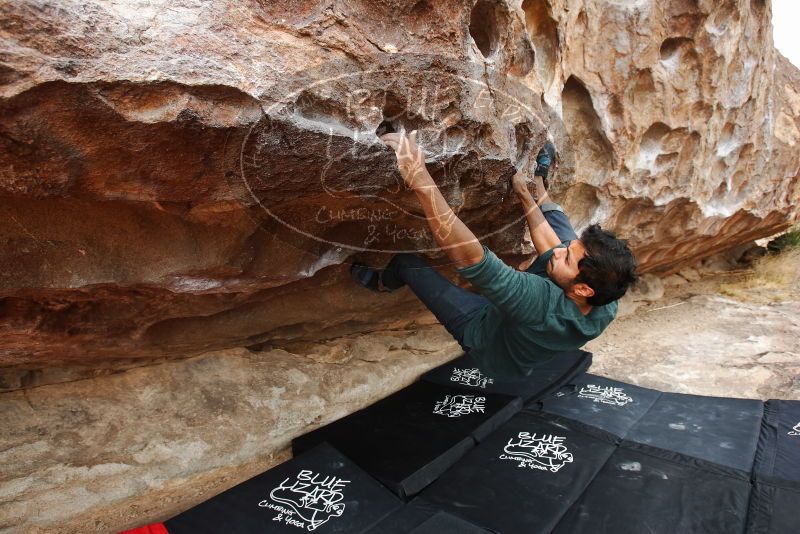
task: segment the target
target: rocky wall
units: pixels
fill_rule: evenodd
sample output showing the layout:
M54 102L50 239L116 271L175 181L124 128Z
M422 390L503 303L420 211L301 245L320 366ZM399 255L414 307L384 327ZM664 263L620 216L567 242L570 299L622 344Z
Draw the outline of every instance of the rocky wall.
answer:
M201 356L140 367L115 374L3 393L0 404L3 431L0 440L0 532L59 533L115 532L166 519L291 457L290 439L368 405L414 381L423 371L454 356L455 343L443 329L426 327L339 338L335 341L291 348L254 351L241 348L207 353Z
M387 298L366 294L350 282L347 269L352 259L382 263L394 252L419 250L443 265L414 198L405 189L376 133L401 128L419 129L433 174L452 206L484 242L511 261L531 251L520 209L507 185L511 175L550 135L559 145L559 167L551 188L579 229L597 221L630 239L644 272L672 272L703 257L785 228L797 218L800 74L772 48L769 1L669 1L316 0L195 2L79 1L50 2L30 0L0 4L0 318L0 388L8 390L227 347L326 339L381 327L420 308L408 291Z

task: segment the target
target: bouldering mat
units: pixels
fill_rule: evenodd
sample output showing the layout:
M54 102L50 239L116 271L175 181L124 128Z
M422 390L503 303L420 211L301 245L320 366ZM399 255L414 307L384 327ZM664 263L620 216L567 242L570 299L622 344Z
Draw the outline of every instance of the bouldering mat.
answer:
M554 531L559 534L595 533L620 534L726 533L743 532L747 514L750 484L748 475L740 471L676 453L631 442L623 442L594 479L576 504L567 512Z
M529 405L533 409L538 406L542 411L570 418L594 426L623 438L639 419L647 412L660 396L662 392L616 381L600 376L584 373L572 379L568 384L553 392L536 403Z
M713 397L671 393L662 393L651 407L627 433L626 439L738 469L749 473L753 465L763 411L763 402L756 400Z
M779 479L800 482L800 401L774 400L768 400L765 406L758 443L754 472L758 475ZM797 516L800 517L800 509Z
M293 459L236 486L163 523L170 534L227 533L294 533L313 531L322 534L330 533L349 534L364 532L402 506L402 502L328 444L323 444Z
M443 511L419 498L416 498L407 505L391 514L377 525L370 530L369 534L406 534L410 533L423 534L478 534L490 532L463 519Z
M423 377L424 381L453 386L484 392L505 394L519 397L525 402L537 399L568 382L575 376L586 371L591 364L592 354L581 350L562 353L534 368L530 375L512 379L496 377L486 373L468 353L450 362L444 364L426 373Z
M134 530L131 534L177 534L185 532L296 532L301 529L323 532L416 533L534 533L745 532L759 534L800 533L800 402L773 400L766 402L660 392L589 374L555 371L550 375L569 378L547 382L551 393L522 407L520 396L496 394L497 383L487 381L463 360L467 373L455 373L473 383L454 385L455 365L439 376L448 380L420 381L366 408L294 441L296 458L165 522ZM406 499L422 493L406 505L379 483Z
M487 534L489 531L476 526L462 519L442 511L438 511L434 515L412 530L407 532L411 534Z
M504 395L472 392L428 382L417 382L367 408L293 440L293 451L297 454L325 441L329 443L398 495L405 498L412 496L438 477L469 449L521 409L520 398Z
M751 497L747 529L747 534L797 534L800 530L800 482L774 479L762 477L756 480Z
M528 533L549 532L579 496L615 449L615 437L582 423L547 414L522 412L511 419L419 495L425 501L484 528L503 533Z

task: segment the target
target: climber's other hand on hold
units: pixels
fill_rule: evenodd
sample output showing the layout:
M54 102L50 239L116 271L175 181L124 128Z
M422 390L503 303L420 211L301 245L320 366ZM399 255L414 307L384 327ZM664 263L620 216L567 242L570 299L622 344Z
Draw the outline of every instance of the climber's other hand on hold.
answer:
M512 186L517 195L522 196L528 195L532 194L531 189L533 185L526 177L526 170L518 170L512 178ZM534 190L533 195L534 200L536 200L536 195Z
M416 191L433 185L433 181L426 169L424 154L421 148L417 145L416 141L417 131L415 130L408 134L404 132L399 133L388 133L381 136L380 138L386 145L394 150L397 158L398 168L407 186Z

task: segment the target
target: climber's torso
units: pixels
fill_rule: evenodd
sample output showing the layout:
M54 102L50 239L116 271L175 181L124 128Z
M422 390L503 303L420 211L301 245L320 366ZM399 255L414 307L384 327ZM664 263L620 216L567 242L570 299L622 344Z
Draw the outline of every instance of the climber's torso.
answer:
M585 315L547 275L546 266L554 250L542 254L525 273L514 270L486 249L484 260L478 264L459 270L460 274L471 281L490 302L473 316L466 328L464 344L470 348L470 354L498 375L527 374L533 367L563 351L577 349L600 334L616 316L617 302L594 307Z

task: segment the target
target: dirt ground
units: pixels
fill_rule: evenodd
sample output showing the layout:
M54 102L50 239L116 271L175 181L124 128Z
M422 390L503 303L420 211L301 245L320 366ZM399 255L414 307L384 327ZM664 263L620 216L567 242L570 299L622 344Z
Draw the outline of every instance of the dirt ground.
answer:
M595 354L591 372L643 386L668 391L727 397L800 399L800 250L758 261L752 268L702 274L695 270L665 279L663 296L656 300L627 301L621 308L620 316L603 335L585 347Z

